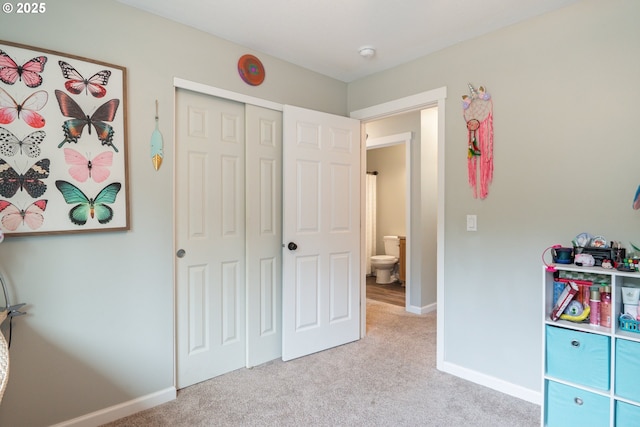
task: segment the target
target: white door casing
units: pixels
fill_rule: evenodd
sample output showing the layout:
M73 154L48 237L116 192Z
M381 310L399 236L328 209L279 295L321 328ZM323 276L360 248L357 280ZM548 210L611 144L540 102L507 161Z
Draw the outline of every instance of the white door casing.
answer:
M245 257L245 201L244 197L245 177L245 136L244 105L178 89L176 93L176 201L175 218L176 248L184 250L184 256L176 260L177 338L177 387L181 388L245 366L246 342Z
M288 360L360 339L360 274L361 226L360 222L361 188L361 157L360 122L353 119L285 105L283 119L283 317L282 359Z

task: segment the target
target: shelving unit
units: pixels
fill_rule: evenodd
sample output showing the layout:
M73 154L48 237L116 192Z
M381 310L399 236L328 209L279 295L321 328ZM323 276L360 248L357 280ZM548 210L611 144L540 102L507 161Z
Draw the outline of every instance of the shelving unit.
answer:
M597 267L581 267L573 265L556 265L556 270L575 275L582 275L586 280L596 277L611 284L611 328L563 320L553 321L550 317L553 308L554 274L543 267L543 381L542 388L544 396L541 412L541 426L546 427L566 427L570 426L599 427L632 427L640 425L640 333L631 332L620 329L618 319L623 308L621 287L625 285L640 286L640 273L614 270Z

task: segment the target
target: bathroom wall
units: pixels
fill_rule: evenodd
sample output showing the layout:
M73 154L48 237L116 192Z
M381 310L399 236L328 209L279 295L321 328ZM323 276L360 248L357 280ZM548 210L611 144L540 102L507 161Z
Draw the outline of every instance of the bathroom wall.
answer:
M377 254L384 254L384 248L383 235L406 235L406 164L405 144L397 144L397 145L367 150L367 171L378 171L377 180L377 203L376 236Z

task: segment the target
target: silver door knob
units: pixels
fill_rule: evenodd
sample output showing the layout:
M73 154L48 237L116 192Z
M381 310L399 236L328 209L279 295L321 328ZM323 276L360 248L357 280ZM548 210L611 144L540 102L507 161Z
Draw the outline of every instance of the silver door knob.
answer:
M186 255L186 251L183 249L179 249L176 254L176 255L178 258L182 258Z

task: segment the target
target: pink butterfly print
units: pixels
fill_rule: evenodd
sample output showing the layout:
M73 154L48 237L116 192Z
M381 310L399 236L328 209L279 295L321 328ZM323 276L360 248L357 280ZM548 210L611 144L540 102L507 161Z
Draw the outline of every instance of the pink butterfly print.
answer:
M69 80L65 82L65 87L71 94L79 94L84 91L87 95L87 91L97 98L101 98L105 96L107 91L103 85L106 85L112 72L108 70L102 70L88 78L84 78L75 68L66 62L62 61L58 61L58 63L61 68L63 76Z
M25 99L22 103L18 104L12 96L0 87L0 124L10 124L17 118L21 118L30 126L34 128L43 128L45 124L45 118L37 112L45 106L48 100L48 96L47 92L42 90L34 92Z
M39 199L29 205L26 209L22 210L17 207L13 204L5 200L0 200L0 213L2 213L1 223L3 227L10 231L15 231L21 224L25 224L32 230L36 230L42 226L44 219L43 214L47 205L47 200L43 199Z
M94 181L98 183L102 182L108 178L110 174L109 168L112 164L113 156L113 152L106 151L99 154L91 160L88 159L77 151L69 148L64 148L64 154L66 163L71 166L69 170L70 175L77 181L84 182L89 178L93 178Z
M0 80L6 84L13 85L18 79L24 82L27 87L34 88L40 86L42 83L42 78L40 74L44 69L47 60L47 56L39 56L32 59L20 66L5 52L0 49Z

